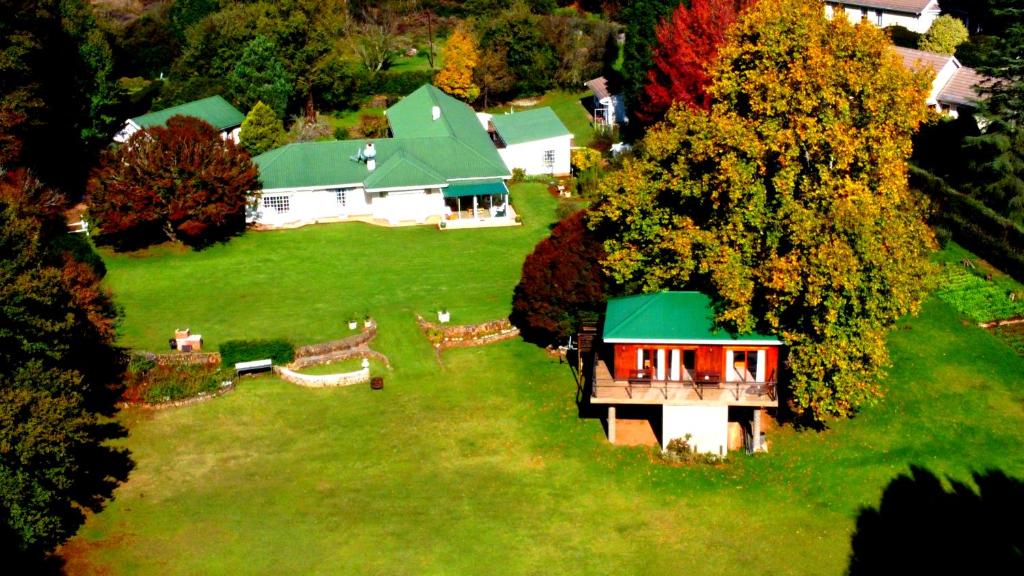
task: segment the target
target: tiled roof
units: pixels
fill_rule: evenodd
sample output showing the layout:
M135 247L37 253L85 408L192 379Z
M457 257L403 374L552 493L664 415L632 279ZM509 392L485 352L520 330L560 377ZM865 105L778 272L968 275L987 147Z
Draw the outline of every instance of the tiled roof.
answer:
M835 4L861 7L874 8L896 12L919 14L925 11L935 0L834 0Z
M962 105L976 105L982 98L975 89L989 78L968 67L961 67L955 73L952 78L939 92L937 99L944 102Z
M607 81L605 77L602 76L585 82L585 84L593 93L598 99L604 99L610 97L611 95L608 89Z
M496 130L506 144L511 145L561 136L572 135L550 107L544 107L514 113L493 116L491 120Z
M168 108L133 118L133 122L142 128L148 128L153 126L164 125L169 118L178 115L194 117L204 120L220 132L240 125L246 116L220 96L212 96L207 98Z
M655 342L659 343L717 341L725 342L736 341L782 344L777 338L754 333L734 336L714 325L714 316L710 299L700 292L686 291L666 291L631 296L609 300L605 317L603 336L604 342Z
M892 47L902 59L904 67L914 70L927 69L932 70L936 75L953 58L952 56L896 46L898 47Z
M373 139L376 151L376 168L374 172L368 171L365 163L353 159L368 140L334 141L295 143L264 153L254 159L259 167L264 189L276 189L355 185L373 189L428 186L445 186L448 181L479 178L509 178L510 174L490 138L469 106L451 97L430 85L425 85L388 109L387 114L394 138ZM433 120L433 106L440 108L440 118Z

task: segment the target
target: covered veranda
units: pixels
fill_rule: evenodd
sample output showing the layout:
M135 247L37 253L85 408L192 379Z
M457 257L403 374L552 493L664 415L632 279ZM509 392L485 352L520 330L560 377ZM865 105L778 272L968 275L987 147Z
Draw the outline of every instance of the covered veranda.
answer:
M502 179L450 183L443 191L446 208L444 224L444 228L450 228L515 225L515 213L509 202L509 191Z

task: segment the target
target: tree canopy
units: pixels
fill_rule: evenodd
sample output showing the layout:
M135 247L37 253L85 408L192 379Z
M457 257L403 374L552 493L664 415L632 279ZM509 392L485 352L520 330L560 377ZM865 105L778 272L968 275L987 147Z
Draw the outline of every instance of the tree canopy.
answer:
M257 170L247 153L230 141L224 141L213 127L194 117L174 116L165 125L137 131L124 145L105 153L89 180L87 199L102 241L108 241L119 247L138 247L166 239L179 240L198 248L244 231L246 206L250 203L249 194L260 189Z
M449 94L465 101L472 102L480 95L480 89L474 82L474 71L479 61L479 56L475 40L471 34L460 28L454 31L449 38L444 51L444 65L436 77L434 82L437 87Z
M619 16L625 25L625 43L623 47L622 73L623 77L623 88L627 109L632 114L637 110L641 94L649 72L653 68L652 46L657 40L655 31L660 22L671 14L680 4L680 0L638 0L625 3Z
M240 58L228 75L227 83L233 100L245 109L253 107L257 102L262 102L273 110L280 117L284 117L289 98L294 91L294 82L277 53L277 47L267 37L259 35L247 44Z
M102 419L113 412L118 390L114 387L123 369L122 353L113 347L116 314L114 306L99 284L102 270L81 261L81 255L93 255L85 237L66 234L63 218L64 198L20 170L0 175L0 312L0 549L9 567L36 559L70 537L84 521L84 509L99 510L118 482L124 480L131 465L126 452L104 446L105 441L124 434L122 427Z
M726 31L735 21L740 10L752 0L693 0L691 7L681 3L672 14L658 25L656 32L657 43L652 46L652 68L648 71L646 83L640 99L640 109L636 111L637 116L647 123L652 123L661 119L673 103L680 102L705 109L711 106L706 90L709 83L708 69L715 59L719 45L724 41Z
M881 30L822 18L819 4L802 0L760 0L747 10L728 34L711 73L709 112L679 105L643 139L641 155L608 181L591 223L606 240L604 264L612 279L630 291L685 287L707 291L717 303L717 321L731 331L776 333L789 345L790 395L795 410L816 419L849 415L881 393L879 378L887 361L885 334L898 318L917 309L923 295L932 235L922 218L922 200L908 191L906 173L912 133L925 116L924 100L929 78L905 72Z
M282 122L277 116L272 109L259 100L247 115L240 128L239 136L242 147L254 156L281 145L285 137L285 133Z
M936 19L928 30L921 38L918 46L921 50L949 55L953 55L958 47L969 39L969 34L965 25L958 19L945 13Z

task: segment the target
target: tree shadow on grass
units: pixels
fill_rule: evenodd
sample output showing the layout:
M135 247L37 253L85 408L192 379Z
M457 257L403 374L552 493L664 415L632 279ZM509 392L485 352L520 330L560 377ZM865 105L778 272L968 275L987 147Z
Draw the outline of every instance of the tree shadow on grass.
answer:
M977 490L965 483L949 479L949 490L931 471L913 465L909 475L900 474L886 487L878 507L862 509L857 520L848 570L850 576L892 574L1024 574L1024 482L995 469L971 475Z

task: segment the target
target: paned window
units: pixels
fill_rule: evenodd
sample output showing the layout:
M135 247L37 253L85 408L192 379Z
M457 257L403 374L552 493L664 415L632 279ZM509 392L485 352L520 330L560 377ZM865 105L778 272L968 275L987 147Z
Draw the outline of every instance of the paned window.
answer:
M347 190L336 190L336 201L338 206L345 207L347 204Z
M290 196L280 195L282 196L266 196L262 198L264 208L272 209L279 213L284 213L290 210Z
M545 166L553 166L555 161L555 150L546 150L544 153L544 162Z

